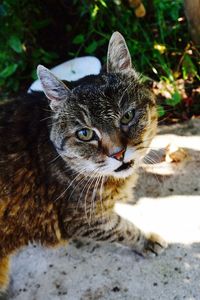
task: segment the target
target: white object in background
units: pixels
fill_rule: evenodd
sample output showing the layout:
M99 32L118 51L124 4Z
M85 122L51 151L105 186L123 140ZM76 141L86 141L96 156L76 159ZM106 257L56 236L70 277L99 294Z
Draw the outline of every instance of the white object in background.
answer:
M77 80L84 77L88 75L96 75L100 73L101 65L100 60L95 57L90 56L86 56L84 57L75 58L73 59L65 62L51 69L52 73L62 80L73 81ZM39 80L35 80L31 85L28 90L28 93L31 93L33 91L42 91L42 87Z

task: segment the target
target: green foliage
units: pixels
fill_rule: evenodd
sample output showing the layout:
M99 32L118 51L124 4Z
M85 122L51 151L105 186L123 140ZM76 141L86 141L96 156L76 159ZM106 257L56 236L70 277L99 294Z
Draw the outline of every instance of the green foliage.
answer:
M25 89L32 80L36 78L35 70L38 63L42 63L48 66L52 66L70 58L82 55L97 55L104 63L106 59L107 46L111 33L117 30L123 34L127 42L136 69L154 80L166 83L169 87L170 96L158 108L159 115L163 116L165 112L165 105L175 107L182 101L182 96L176 81L180 79L189 80L199 80L199 62L200 56L199 51L190 41L183 9L183 0L163 0L143 1L148 14L143 18L136 18L133 9L128 6L127 1L119 0L81 0L72 0L69 5L65 0L56 1L24 0L19 1L13 0L4 0L0 6L0 91L5 95Z
M171 88L171 97L165 100L166 105L174 107L182 101L182 96L177 85L177 79L183 78L184 80L191 79L199 79L199 63L200 55L197 49L190 43L190 39L187 28L187 23L184 15L183 4L183 0L178 0L174 1L168 0L163 0L143 1L147 9L147 16L143 19L136 18L132 9L125 5L124 1L117 0L109 1L105 1L95 0L97 1L84 0L81 5L78 5L79 13L84 24L81 29L82 40L78 39L80 37L80 33L74 38L80 42L81 46L72 54L76 56L82 52L92 54L99 53L105 63L106 57L106 49L101 45L106 45L112 32L116 30L120 31L124 36L126 40L134 62L136 69L157 81L165 81ZM158 110L161 117L165 114L164 106L160 106ZM72 1L77 5L77 1Z
M36 78L34 70L39 61L49 63L53 61L58 56L54 53L50 53L43 49L36 38L39 30L40 29L48 25L48 20L39 20L43 17L40 11L39 1L35 2L26 0L17 1L13 0L4 0L0 5L0 83L0 92L4 95L19 91L19 87L23 85L26 80L30 81ZM33 21L38 19L38 22Z

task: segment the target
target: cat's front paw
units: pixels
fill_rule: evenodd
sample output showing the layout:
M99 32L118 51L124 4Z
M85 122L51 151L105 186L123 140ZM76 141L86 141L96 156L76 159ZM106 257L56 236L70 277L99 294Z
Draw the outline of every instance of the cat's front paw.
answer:
M165 248L169 247L168 246L167 242L161 237L158 234L152 233L148 235L147 234L143 249L141 254L144 256L156 256L163 252Z

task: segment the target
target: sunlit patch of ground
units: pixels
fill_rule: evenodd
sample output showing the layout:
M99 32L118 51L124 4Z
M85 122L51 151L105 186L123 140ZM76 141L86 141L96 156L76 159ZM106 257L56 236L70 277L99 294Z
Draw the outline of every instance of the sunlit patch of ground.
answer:
M149 155L150 159L147 158L147 163L143 167L136 190L137 198L137 205L122 204L118 203L115 210L122 216L131 221L146 232L152 231L158 233L168 241L172 243L183 243L188 244L196 242L200 242L200 135L192 136L188 136L188 131L184 127L178 134L162 134L157 135L150 146L151 150ZM193 129L191 124L190 129Z
M140 228L146 232L155 232L161 235L166 241L176 243L185 243L187 244L195 242L200 242L200 196L185 196L175 195L166 197L153 199L145 198L141 198L138 204L134 206L130 205L122 204L116 204L116 210L119 214L135 224Z

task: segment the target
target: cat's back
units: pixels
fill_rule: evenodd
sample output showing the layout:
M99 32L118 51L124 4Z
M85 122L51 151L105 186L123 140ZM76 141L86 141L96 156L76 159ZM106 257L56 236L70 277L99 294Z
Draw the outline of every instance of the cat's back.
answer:
M49 138L47 121L50 116L45 97L41 94L29 95L13 100L6 101L0 105L0 203L0 233L1 239L0 256L5 255L7 251L12 251L22 245L26 244L31 240L39 240L51 244L55 243L58 239L54 232L49 230L57 219L56 211L51 203L48 204L49 196L55 190L48 188L46 175L50 170L47 166L45 158L49 159L48 155L51 153ZM48 227L48 234L45 232Z
M1 139L0 148L0 155L5 157L10 154L19 152L26 149L37 135L39 130L45 125L41 120L45 118L46 101L42 93L38 93L31 95L25 95L21 97L14 99L2 101L0 105L0 141Z
M10 182L10 178L15 176L14 174L20 173L28 164L34 156L37 149L36 145L41 132L45 135L46 122L41 120L45 119L46 111L46 101L42 93L31 95L27 95L14 99L3 101L0 105L0 185L4 185L8 182Z

